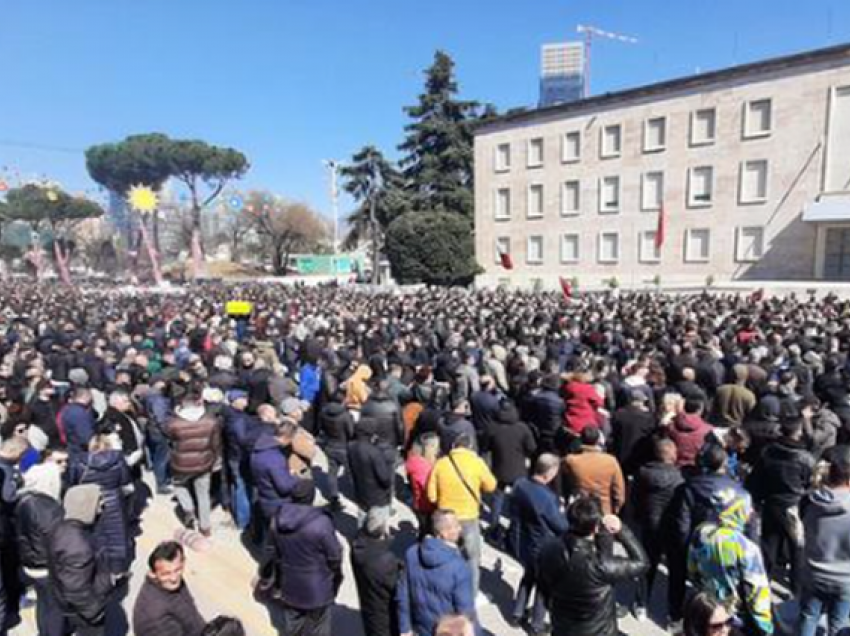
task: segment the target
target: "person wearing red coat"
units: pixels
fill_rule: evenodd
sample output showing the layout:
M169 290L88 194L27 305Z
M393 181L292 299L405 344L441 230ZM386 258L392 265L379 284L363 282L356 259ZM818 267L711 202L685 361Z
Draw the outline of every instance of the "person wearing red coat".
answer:
M591 382L592 378L588 373L578 373L563 387L563 397L566 403L565 420L566 427L576 436L580 436L583 430L589 426L599 426L599 409L604 408L604 399Z
M712 426L702 418L703 404L701 400L691 398L685 401L684 412L676 416L669 428L668 434L677 447L677 464L680 468L687 467L692 467L696 465L696 460L708 434L712 431Z

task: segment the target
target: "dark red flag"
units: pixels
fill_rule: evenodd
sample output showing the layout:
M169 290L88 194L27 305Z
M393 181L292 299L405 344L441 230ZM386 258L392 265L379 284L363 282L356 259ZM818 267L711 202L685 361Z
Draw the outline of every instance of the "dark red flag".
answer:
M572 296L572 287L570 281L563 277L559 277L560 284L563 294L566 299L570 299Z
M509 253L500 249L499 252L500 261L503 268L509 270L513 269L513 264L512 259Z
M660 250L665 240L666 220L663 202L658 213L657 225L655 237L655 247Z

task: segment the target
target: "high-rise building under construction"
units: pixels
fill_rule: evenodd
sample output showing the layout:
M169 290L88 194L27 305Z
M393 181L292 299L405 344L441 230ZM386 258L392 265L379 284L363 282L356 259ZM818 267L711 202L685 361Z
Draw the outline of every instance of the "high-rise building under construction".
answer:
M584 44L575 42L546 44L541 47L541 70L539 106L543 107L575 101L582 98L584 91Z

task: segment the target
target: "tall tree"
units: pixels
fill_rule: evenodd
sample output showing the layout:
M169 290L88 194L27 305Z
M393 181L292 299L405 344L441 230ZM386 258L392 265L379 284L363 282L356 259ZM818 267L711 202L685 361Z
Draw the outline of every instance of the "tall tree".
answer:
M247 171L249 165L246 156L235 149L216 147L199 140L180 140L172 142L169 153L170 175L184 184L189 191L191 208L189 218L191 234L191 247L195 268L195 276L199 274L204 252L201 231L201 212L217 198L231 180L239 178Z
M290 255L299 250L310 250L318 243L328 237L328 226L321 217L306 204L279 199L265 192L252 192L246 200L245 211L267 252L271 256L272 266L275 275L286 275Z
M373 264L372 282L377 284L379 276L379 265L384 235L391 222L406 210L407 199L403 190L403 180L400 174L376 147L368 145L353 155L351 162L341 168L340 172L343 179L343 187L356 201L359 207L348 216L349 231L345 241L346 247L353 247L367 236L371 239Z
M457 99L458 90L453 61L446 53L437 50L432 66L426 70L425 88L417 105L404 108L413 121L406 128L406 140L398 147L405 155L400 162L411 199L411 206L416 211L443 211L461 214L469 220L473 219L473 126L478 117L479 106L477 102Z
M6 216L9 220L19 221L29 224L35 237L38 233L47 228L51 230L54 255L60 275L66 284L71 285L69 264L73 242L71 234L74 226L83 220L102 216L103 210L99 205L85 198L72 196L55 187L43 187L31 184L7 191ZM37 251L39 245L33 245Z

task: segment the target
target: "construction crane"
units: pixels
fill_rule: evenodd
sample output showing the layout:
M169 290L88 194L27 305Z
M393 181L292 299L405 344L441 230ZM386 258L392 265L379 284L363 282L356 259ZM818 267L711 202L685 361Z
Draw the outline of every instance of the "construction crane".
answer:
M592 42L594 37L600 37L625 43L632 44L638 44L637 38L603 30L593 26L583 25L578 25L576 31L584 36L584 98L589 97L590 93L591 61L591 54Z

